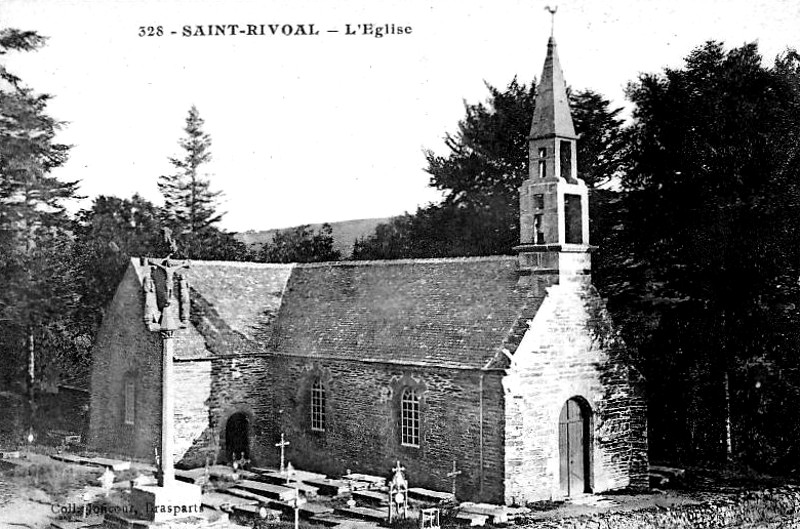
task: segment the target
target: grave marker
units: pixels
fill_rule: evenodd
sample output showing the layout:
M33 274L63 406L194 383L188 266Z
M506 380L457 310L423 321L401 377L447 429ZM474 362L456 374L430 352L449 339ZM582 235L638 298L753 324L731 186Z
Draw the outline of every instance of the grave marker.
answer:
M291 444L287 441L285 441L284 433L281 433L281 441L275 444L275 446L280 448L280 473L285 471L284 465L285 457L285 447Z
M420 511L420 529L441 529L440 518L440 510L436 508L427 508Z
M295 475L295 471L291 463L289 462L286 469L287 481L287 485L290 485L293 481L294 485L294 490L295 494L293 499L292 504L294 511L294 529L299 529L299 515L301 502L300 499L299 489L297 486L297 480L294 479Z
M453 499L456 500L456 496L457 476L463 472L457 469L456 462L454 459L453 464L453 470L446 475L452 478L452 491Z
M407 517L408 503L408 483L403 473L404 469L398 460L395 468L393 468L394 474L389 485L389 523L392 523L395 519L400 518L401 512L403 520Z

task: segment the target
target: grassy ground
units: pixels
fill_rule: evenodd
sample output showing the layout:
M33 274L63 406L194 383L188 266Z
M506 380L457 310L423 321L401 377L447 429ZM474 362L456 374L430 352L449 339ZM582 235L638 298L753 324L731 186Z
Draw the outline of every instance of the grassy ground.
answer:
M31 453L20 459L0 460L0 527L19 527L33 529L48 528L51 520L55 518L60 505L82 502L82 493L89 485L96 485L101 471L95 468L64 464L54 461L44 454Z

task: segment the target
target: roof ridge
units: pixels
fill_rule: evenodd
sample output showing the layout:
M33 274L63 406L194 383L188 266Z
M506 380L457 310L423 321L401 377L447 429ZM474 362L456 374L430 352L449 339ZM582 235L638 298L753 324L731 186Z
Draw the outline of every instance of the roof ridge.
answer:
M195 264L215 266L235 267L246 268L267 268L290 269L296 266L298 263L271 263L251 261L230 261L208 260L201 260L185 259L191 264ZM140 257L130 257L131 262L138 267L140 266Z
M472 256L431 258L380 259L372 260L360 260L334 261L311 263L296 263L297 268L308 268L331 267L331 266L342 267L375 266L390 266L395 265L418 264L455 263L482 262L495 261L516 260L517 256L507 255L492 255L490 256Z
M457 263L517 260L515 255L490 255L488 256L468 256L433 258L378 259L372 260L351 260L329 261L306 263L272 263L249 261L187 260L191 264L196 264L216 266L251 268L267 268L290 269L297 267L301 268L340 267L375 266L384 266L414 264ZM131 256L131 261L138 267L140 258Z

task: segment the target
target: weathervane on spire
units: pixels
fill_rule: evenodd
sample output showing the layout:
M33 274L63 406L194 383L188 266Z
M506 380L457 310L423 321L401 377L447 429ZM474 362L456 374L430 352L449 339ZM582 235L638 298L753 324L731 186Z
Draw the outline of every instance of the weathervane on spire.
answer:
M547 6L545 6L545 10L547 10L551 15L551 37L553 37L554 33L554 20L556 12L557 12L558 6L553 7Z

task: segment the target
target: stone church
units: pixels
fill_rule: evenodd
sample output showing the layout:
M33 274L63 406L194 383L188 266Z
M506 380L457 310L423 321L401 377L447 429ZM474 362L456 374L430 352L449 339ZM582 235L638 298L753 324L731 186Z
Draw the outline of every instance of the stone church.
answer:
M301 469L339 475L348 471L387 475L397 459L406 467L411 485L449 491L454 460L462 474L458 476L458 499L517 504L619 488L647 486L646 412L636 372L624 363L625 350L591 281L587 187L580 178L576 160L577 141L555 43L551 37L537 95L530 137L530 178L520 187L521 240L514 256L300 264L193 262L181 281L190 285L190 325L175 337L175 461L187 467L229 461L243 453L259 466L278 465L281 433L287 439L286 458ZM107 311L94 348L91 409L91 442L97 450L151 461L160 438L162 338L146 329L145 289L155 286L163 306L165 276L136 258L130 264Z

